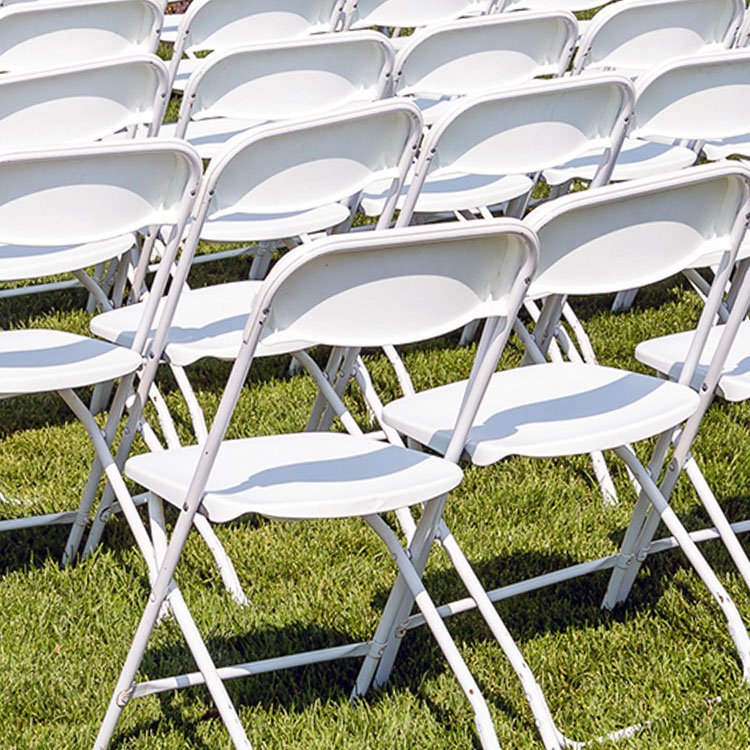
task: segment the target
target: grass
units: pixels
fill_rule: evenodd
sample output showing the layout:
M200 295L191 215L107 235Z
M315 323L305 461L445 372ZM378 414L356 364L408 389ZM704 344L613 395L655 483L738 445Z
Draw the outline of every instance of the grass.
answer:
M599 574L500 603L500 611L547 694L555 718L569 736L584 739L634 723L649 724L642 733L620 744L625 748L745 748L750 746L750 691L740 684L740 668L718 608L678 552L650 558L627 604L610 614L599 609L607 575ZM9 750L91 747L148 593L145 569L123 519L114 519L95 557L64 570L58 564L67 530L60 528L5 534L0 561L0 746ZM252 604L243 610L229 601L205 546L195 537L189 541L178 572L178 581L217 661L221 664L369 638L394 578L393 566L378 540L358 521L288 524L250 518L217 529ZM426 630L407 636L393 677L385 690L353 706L347 699L358 664L342 662L231 682L230 690L255 748L477 748L470 709ZM510 459L488 469L466 468L466 477L448 505L448 522L486 584L501 584L616 551L634 499L622 472L614 469L622 505L604 511L587 458L546 461ZM54 397L40 396L0 401L0 487L3 517L71 508L81 493L92 452L82 429ZM227 748L231 745L206 691L198 688L135 701L125 709L113 746L118 749ZM576 304L605 363L636 367L631 350L640 338L687 326L696 318L697 302L681 280L674 279L641 295L633 311L612 317L606 298ZM541 746L515 675L474 613L453 618L448 625L489 701L502 747L511 749ZM703 427L695 451L732 518L744 518L749 492L748 406L715 404ZM288 375L287 360L266 360L250 378L231 429L233 436L301 429L315 392L307 377ZM0 308L1 325L52 325L85 331L82 293L76 291L12 301ZM418 389L466 374L473 350L458 349L455 335L403 351ZM141 668L143 677L194 669L176 625L166 620L158 629ZM190 371L208 413L217 406L227 365L201 362ZM743 613L750 612L747 592L718 543L702 547ZM426 584L438 601L463 594L444 557L436 551L427 570ZM682 481L673 502L689 526L705 525L693 494ZM395 391L393 376L380 354L371 351L366 357L376 382L387 395ZM161 384L182 425L188 418L168 379ZM236 278L246 270L246 259L229 262L223 272ZM217 268L196 270L194 283L216 279ZM512 346L504 364L513 365L520 353ZM355 397L353 409L364 419Z
M628 601L611 614L598 608L608 578L601 573L500 603L498 608L547 695L555 719L569 736L583 740L638 722L646 729L618 747L657 750L750 748L750 690L740 684L740 668L720 612L678 551L649 558ZM145 568L123 519L110 520L102 545L93 557L65 570L58 564L68 530L62 527L3 534L0 558L0 747L6 750L74 750L91 747L149 592ZM190 538L178 570L178 582L218 664L369 639L396 575L380 542L358 520L289 525L250 517L216 529L252 603L240 609L228 597L203 542ZM427 631L419 628L406 637L393 677L384 690L354 705L347 700L358 664L342 662L235 681L228 686L255 749L478 748L470 709ZM508 460L487 469L468 468L446 511L448 522L483 582L500 585L617 551L634 499L622 470L613 469L622 504L605 512L586 457L550 461ZM43 395L0 401L0 515L4 518L71 509L81 495L93 452L84 431L57 397ZM112 745L116 750L224 750L232 746L205 689L197 688L132 702L124 712ZM631 355L635 344L644 338L687 327L696 320L697 301L681 280L673 279L641 294L632 312L612 317L608 298L575 302L603 363L642 369ZM542 747L517 679L479 618L471 612L449 620L449 628L487 698L503 749ZM709 411L694 451L732 520L744 519L750 493L750 406L717 404ZM289 375L287 359L266 359L251 373L230 431L233 436L301 430L315 394L309 378ZM37 326L87 332L83 292L69 291L0 302L0 328ZM454 335L403 350L404 358L418 389L466 376L474 349L459 349ZM144 679L195 669L177 627L168 619L157 628L140 670ZM202 361L189 372L207 414L215 411L228 366ZM748 593L720 545L711 542L702 548L745 617L750 613ZM464 591L437 549L424 578L437 601L461 597ZM247 259L197 268L190 283L199 285L247 275ZM707 525L693 494L681 480L672 503L690 528ZM395 395L395 379L381 354L368 352L365 360L385 398ZM167 375L160 383L183 437L189 436L187 413ZM512 343L502 365L513 366L521 354ZM367 420L355 393L349 397L359 420ZM166 119L175 119L180 100L173 98Z

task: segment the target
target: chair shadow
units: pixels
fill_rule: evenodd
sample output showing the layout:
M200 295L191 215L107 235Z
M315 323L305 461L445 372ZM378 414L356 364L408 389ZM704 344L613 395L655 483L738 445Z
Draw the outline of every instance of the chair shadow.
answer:
M356 658L306 666L229 681L227 687L237 708L259 704L269 711L301 712L317 703L346 700L355 682L361 660ZM520 647L539 634L594 627L616 616L598 608L607 578L599 572L595 584L579 579L529 593L498 605L501 615L508 623ZM205 641L218 666L258 659L273 658L300 651L340 646L352 642L352 634L312 623L271 627L229 639L206 636ZM391 678L382 690L368 694L367 699L377 701L395 692L416 689L415 677L435 679L449 668L426 627L410 630L405 638ZM474 567L481 581L509 582L518 571L538 573L580 562L563 554L520 553L483 562ZM132 727L124 733L117 732L116 747L136 736L152 731L164 720L179 728L196 748L204 748L194 723L184 717L170 690L160 695L160 719ZM186 645L179 642L147 649L140 671L148 679L162 677L165 664L174 671L191 672L196 670ZM451 618L450 631L457 642L479 643L494 640L483 620L475 613ZM465 596L457 577L450 569L426 575L424 584L437 603ZM486 698L496 710L524 723L529 719L502 695L486 694ZM425 695L420 695L430 711L447 724L454 720ZM373 607L381 610L390 591L384 588L372 596ZM201 720L219 718L215 711L209 710ZM657 591L650 594L654 601L660 596ZM565 612L565 618L555 616L555 612ZM498 647L498 659L505 659ZM638 596L640 606L644 597Z

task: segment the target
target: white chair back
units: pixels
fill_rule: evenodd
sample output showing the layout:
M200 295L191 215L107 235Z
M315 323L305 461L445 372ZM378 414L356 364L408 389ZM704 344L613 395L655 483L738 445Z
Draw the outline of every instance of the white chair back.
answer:
M333 31L337 23L340 0L230 0L194 0L183 15L178 28L170 68L173 81L176 77L183 55L193 56L200 51L212 51L242 45L303 37L313 33Z
M655 283L695 264L698 259L710 251L735 249L745 229L745 207L750 193L748 171L739 165L728 163L706 165L660 177L622 183L571 195L546 203L530 213L524 221L540 236L541 254L537 274L528 292L537 297L553 294L604 294Z
M391 217L397 196L416 149L422 126L419 110L408 101L386 100L347 113L287 124L264 126L232 139L212 161L205 176L196 228L206 237L215 237L214 231L226 232L227 240L236 225L238 234L234 239L273 239L299 235L301 231L292 231L308 212L325 211L332 226L350 218L362 191L375 180L390 180L393 186L378 226L386 226ZM256 232L272 232L271 236L259 236Z
M75 2L27 2L15 4L0 9L0 72L20 72L47 69L110 59L136 54L154 53L158 45L162 14L161 4L155 0L75 0Z
M259 309L271 308L264 323L263 336L266 343L309 341L335 346L379 346L420 341L449 332L478 317L507 315L523 284L518 272L535 252L533 234L519 232L519 222L505 218L466 226L409 228L362 235L339 235L315 243L314 250L303 255L287 256L270 274L267 286L273 290L273 300L258 300Z
M567 69L577 38L577 21L571 13L552 11L545 13L498 14L440 24L425 29L408 40L397 56L393 90L395 95L432 98L451 97L505 88L539 76L559 76Z
M231 125L235 129L280 120L309 117L381 99L389 90L393 64L393 53L387 39L378 33L364 31L344 34L327 34L305 39L248 46L214 53L190 77L183 98L175 135L191 139L193 129L200 135L205 129L221 131L222 120L242 120ZM219 137L206 135L204 141L215 144ZM190 125L204 122L203 130ZM200 149L203 141L196 139L195 144Z
M349 0L347 11L347 28L388 27L406 28L420 27L469 15L485 14L494 4L494 0Z
M744 10L742 0L621 0L606 7L597 13L583 35L573 62L573 73L589 70L615 69L629 75L636 76L666 60L729 47L733 41Z
M637 98L630 134L634 137L697 140L721 139L747 133L750 121L750 51L740 50L729 51L666 63L642 76L636 84Z
M151 135L158 131L168 93L168 74L164 62L152 55L140 55L131 58L67 67L45 72L0 75L0 141L5 149L36 148L89 143L144 124Z
M114 145L96 144L92 146L0 155L0 243L47 247L97 242L156 225L179 225L190 208L184 191L195 191L200 174L201 162L191 147L183 142L150 139Z
M426 197L421 198L425 209L420 209L420 196L425 192L450 191L450 180L459 175L490 176L532 174L596 148L604 149L596 178L597 185L606 183L620 147L633 106L634 89L628 80L618 76L603 76L595 78L572 78L539 82L525 88L497 94L468 97L462 100L426 134L415 173L399 217L399 225L406 225L414 210L426 210ZM471 187L461 183L456 199L465 200L461 194ZM470 208L468 205L456 205L453 210ZM440 188L441 179L448 182L447 188ZM528 190L534 183L528 179Z

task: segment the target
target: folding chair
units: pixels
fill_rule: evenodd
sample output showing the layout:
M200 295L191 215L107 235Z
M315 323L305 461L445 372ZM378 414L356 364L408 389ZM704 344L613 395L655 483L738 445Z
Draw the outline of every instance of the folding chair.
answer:
M393 53L388 40L376 32L363 31L344 34L325 34L309 38L239 47L213 53L193 72L186 85L177 122L164 125L162 134L185 138L194 145L203 158L211 158L226 140L247 128L274 121L313 117L378 100L389 93L393 66Z
M689 449L702 417L716 395L730 402L746 401L750 396L750 372L747 354L750 349L750 326L746 317L750 302L750 279L748 273L750 250L745 239L737 256L739 262L727 296L732 311L720 311L719 323L711 327L699 359L694 363L689 360L692 331L674 333L639 343L634 353L637 359L672 380L682 380L687 361L694 370L690 384L700 395L702 405L676 440L674 464L670 463L668 476L664 480L663 492L670 492L683 470L688 477L713 523L713 528L694 532L692 536L698 541L721 538L746 583L750 588L750 562L735 534L750 531L750 522L745 520L729 524L714 493ZM652 515L645 516L643 509L634 517L623 545L623 554L632 555L632 564L625 570L613 570L607 594L608 602L612 605L625 600L646 557L664 546L664 540L653 541L658 527ZM693 264L700 268L720 262L715 251Z
M511 88L537 77L558 77L566 71L573 52L577 35L577 22L572 14L560 11L551 11L543 13L521 13L492 15L435 24L406 39L397 58L393 83L393 95L415 99L428 124L433 124L456 97Z
M657 481L671 437L683 422L694 426L702 399L689 385L719 302L743 233L750 202L750 172L735 164L705 166L660 178L620 184L567 196L540 206L524 220L540 237L540 263L528 293L535 297L549 297L542 315L554 324L559 314L561 295L605 293L666 278L710 251L723 251L720 268L678 383L612 368L572 363L547 363L498 372L492 346L493 327L486 327L468 385L455 382L386 404L382 418L403 435L457 461L461 453L451 452L456 417L470 398L482 399L462 454L481 467L510 456L551 457L611 449L628 465L643 489L637 508L651 506L673 535L672 544L681 548L723 611L742 664L743 678L750 678L750 640L735 605L668 504L669 490L660 491ZM490 602L598 570L629 565L631 558L626 553L578 565L486 593L444 523L438 530L438 537L468 589L471 599L445 606L451 614L478 606L511 661L527 695L546 748L562 748L569 744L552 720L540 689ZM389 643L382 658L370 657L359 676L357 692L362 695L373 678L383 685L399 648L393 631L408 628L412 602L402 583L397 583L382 619ZM658 446L648 469L641 464L629 444L659 434ZM433 538L416 536L410 548L417 572L423 569Z
M101 258L103 247L109 247L112 257L120 251L121 238L146 228L163 228L170 239L165 252L175 255L201 174L201 161L190 147L177 141L160 142L150 141L12 153L0 156L0 281L18 277L26 253L29 273L51 273L62 267L82 268L92 262L92 246ZM143 365L143 331L135 335L132 349L57 330L12 330L0 332L0 395L5 397L56 390L83 423L96 450L96 458L111 482L123 482L108 451L136 373ZM73 389L120 379L104 431L100 428ZM0 521L0 531L52 524L74 524L89 515L91 502L75 511ZM152 282L157 297L169 279L168 259ZM157 299L144 309L144 330L148 330Z
M385 542L473 708L482 746L499 748L487 706L401 544L380 515L387 511L426 501L425 519L440 514L448 492L461 481L462 473L454 463L402 447L367 439L350 419L351 434L301 433L222 441L239 394L261 341L269 348L320 342L336 347L398 343L429 338L458 327L481 311L499 315L496 327L508 332L536 261L536 238L517 221L501 220L468 226L419 228L323 238L280 259L259 291L244 328L241 345L207 440L195 446L133 457L125 464L125 474L152 492L150 506L157 528L161 526L161 497L181 510L168 546L163 539L156 550L161 568L95 744L97 750L107 748L124 705L133 698L205 682L237 749L251 747L222 681L229 678L348 656L357 658L377 649L377 640L236 666L216 669L173 578L194 515L199 511L219 523L253 512L277 519L296 520L361 516ZM167 600L201 672L135 684L136 673L163 602ZM168 335L161 327L156 345Z
M584 72L615 70L625 75L636 77L652 67L669 59L725 49L732 45L744 11L744 4L739 0L620 0L607 6L596 14L582 36L573 63L572 71L574 75Z
M157 133L168 95L166 66L153 55L142 55L62 67L49 71L0 75L0 136L5 150L24 150L69 145L89 144L101 139L131 137L140 129L148 135ZM4 282L35 278L50 274L72 273L76 280L1 289L0 298L47 292L80 284L84 286L101 309L111 309L120 303L126 281L127 264L123 263L115 276L116 262L106 277L103 272L103 263L121 257L133 248L133 233L127 233L119 238L110 238L105 242L89 244L86 249L74 247L63 253L59 248L41 249L34 252L25 247L6 247L0 257L0 271ZM89 266L99 266L99 273L92 276L83 269Z
M170 64L172 87L179 91L183 90L190 75L201 62L196 53L230 48L236 46L298 38L312 34L336 30L343 0L194 0L183 15L178 27Z
M0 8L0 72L21 72L56 68L136 54L155 53L158 45L162 11L161 4L156 0L75 0L75 2L23 2Z
M420 137L422 124L418 109L408 101L387 100L347 113L300 122L259 127L230 141L209 165L191 226L191 242L205 237L213 241L268 240L292 234L303 235L303 247L310 243L308 233L347 225L366 185L387 175L393 186L377 229L389 225L399 191ZM233 361L241 342L242 328L262 282L251 280L183 291L165 342L164 354L186 400L199 443L207 437L206 423L184 368L206 356ZM131 347L145 303L123 307L93 318L90 328L94 333L111 342ZM86 544L85 555L98 543L113 495L108 487ZM160 411L160 424L171 448L180 444L168 412ZM310 358L298 355L305 366L314 372L322 388L327 389L327 379ZM262 345L262 354L287 354L301 347L283 348ZM176 286L184 285L190 265L183 265L173 279ZM119 466L125 462L130 446L128 440L121 441L118 454ZM162 315L165 303L160 304L158 315Z

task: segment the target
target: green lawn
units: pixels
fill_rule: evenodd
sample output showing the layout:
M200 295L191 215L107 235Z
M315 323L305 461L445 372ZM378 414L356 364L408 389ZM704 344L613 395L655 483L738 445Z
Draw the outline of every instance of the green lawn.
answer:
M740 668L720 612L678 551L650 558L627 604L611 614L598 609L607 574L595 575L501 603L499 609L546 692L556 720L571 738L584 740L637 722L648 726L621 748L745 748L750 746L750 690L740 684ZM0 563L0 748L90 749L148 594L145 569L124 520L115 518L108 526L103 545L92 559L65 570L58 565L67 531L63 528L4 534ZM379 541L358 521L288 524L249 518L218 529L252 604L244 609L232 604L201 540L190 539L178 571L178 582L219 664L369 638L394 578L394 567ZM425 629L409 633L388 689L352 706L347 700L358 664L341 662L230 683L230 691L255 748L478 748L469 707ZM587 458L546 461L510 459L488 469L470 468L448 507L448 521L483 581L494 586L616 551L634 499L622 471L614 471L622 505L605 511ZM0 401L0 506L3 517L73 508L84 484L92 454L84 432L57 399L44 396ZM229 749L230 742L204 688L133 701L125 710L112 747L126 749ZM577 305L604 363L637 367L631 352L639 339L691 325L697 301L681 280L675 279L641 295L634 310L618 317L608 313L609 297ZM448 624L487 698L504 749L542 747L517 680L478 616L464 613ZM732 520L744 519L750 488L747 406L716 404L706 420L694 451ZM234 436L301 429L315 392L309 379L288 374L288 360L267 360L251 376L232 427ZM14 301L0 306L0 327L38 325L86 331L82 292L68 292ZM405 359L419 389L467 374L473 350L458 350L456 335L405 350ZM159 626L141 669L144 677L194 669L177 627L168 620ZM748 594L718 543L701 547L744 614L750 614ZM436 549L425 576L428 588L440 601L464 595L441 552ZM198 364L191 372L202 403L210 413L219 400L226 365ZM691 528L705 523L687 483L681 481L673 504ZM238 259L221 271L204 266L195 273L195 284L243 274L248 262ZM393 376L375 351L367 356L375 381L387 396L394 392ZM184 427L184 410L167 379L161 384ZM505 355L506 367L519 359L517 348ZM365 421L354 395L353 410Z

